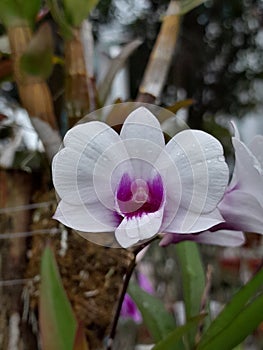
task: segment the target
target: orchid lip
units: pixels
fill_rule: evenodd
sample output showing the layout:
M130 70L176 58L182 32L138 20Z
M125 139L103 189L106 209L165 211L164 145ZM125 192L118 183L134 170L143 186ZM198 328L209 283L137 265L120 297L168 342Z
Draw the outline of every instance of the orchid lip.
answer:
M142 215L155 212L159 210L163 202L164 192L163 183L160 174L155 175L152 179L146 180L139 178L132 178L128 173L124 173L121 179L117 189L115 199L117 212L124 217L128 218L137 217L141 217Z

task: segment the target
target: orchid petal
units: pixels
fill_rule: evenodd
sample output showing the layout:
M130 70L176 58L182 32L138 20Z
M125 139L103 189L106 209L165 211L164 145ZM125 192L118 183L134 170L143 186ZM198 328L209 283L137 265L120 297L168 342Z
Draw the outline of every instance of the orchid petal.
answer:
M85 123L76 125L67 132L65 136L63 141L65 147L69 147L73 149L78 152L83 152L88 145L92 143L93 147L94 158L96 159L98 154L99 156L110 144L119 142L120 138L116 131L106 124L98 121L92 121Z
M166 215L164 225L168 227L171 224L182 232L183 229L190 229L185 232L194 232L192 227L197 220L201 223L200 219L205 218L203 215L212 212L223 196L228 182L228 167L224 160L223 149L218 140L206 133L201 131L184 130L173 137L167 145L156 164L156 168L163 177L166 185L167 200L165 208ZM184 217L186 226L179 221ZM180 232L176 230L173 232Z
M251 143L250 142L249 148L253 154L257 159L260 164L262 169L263 169L263 137L262 135L259 135L255 136Z
M140 107L134 111L129 115L125 121L121 130L120 136L124 141L127 150L131 158L136 158L148 163L153 164L154 163L165 146L164 136L162 132L160 124L156 117L148 110L144 107Z
M206 231L202 233L198 234L184 235L186 234L165 234L162 239L159 245L164 247L170 244L175 244L184 241L188 240L203 244L215 245L222 246L235 247L243 245L245 242L245 237L242 231L219 230L215 232Z
M195 235L195 242L199 243L231 247L236 247L240 246L244 244L246 239L245 238L244 233L240 231L222 230L218 230L220 231L213 232L207 231L200 234Z
M263 206L263 195L262 191L263 185L263 172L259 162L246 145L242 142L236 138L232 138L233 145L235 150L235 166L232 179L229 187L228 192L234 189L239 189L243 192L247 192L255 196Z
M115 214L115 213L102 206L100 203L96 203L88 208L83 205L71 205L64 201L60 201L56 211L53 218L65 225L76 230L88 232L107 232L111 231L113 232L118 225L120 220Z
M240 140L240 134L235 122L232 120L230 123L233 129L234 133L233 132L233 137L234 137L239 140Z
M179 234L188 234L192 233L201 232L210 228L220 223L224 222L224 220L218 209L214 209L212 212L203 214L198 213L187 210L183 208L179 208L174 217L174 218L166 228L165 226L166 222L165 219L161 229L162 232L169 232L173 233L175 232Z
M126 119L121 130L120 135L122 139L140 139L144 140L146 139L159 145L161 148L165 146L164 136L159 122L157 118L147 109L144 107L140 107L135 110L131 113L129 115Z
M64 148L59 152L56 155L53 159L52 164L52 171L53 181L57 194L61 198L66 202L74 204L78 204L82 203L79 193L79 187L81 184L77 179L77 169L79 162L79 153L75 151L68 148Z
M118 134L112 129L105 124L98 122L91 122L78 125L69 131L65 137L64 144L67 146L59 152L54 158L52 164L53 180L57 193L65 201L69 203L76 204L86 203L100 201L104 205L110 209L114 209L114 192L123 171L124 161L130 158ZM130 169L128 160L125 164L125 169Z
M161 225L163 213L163 208L160 208L158 211L151 213L144 214L140 216L129 218L125 217L115 231L115 236L118 242L123 248L127 248L133 245L142 240L149 239L158 233Z
M256 197L249 193L243 192L240 190L234 190L226 194L223 199L220 203L218 207L228 226L232 229L240 230L250 232L259 233L263 233L263 209L262 205Z

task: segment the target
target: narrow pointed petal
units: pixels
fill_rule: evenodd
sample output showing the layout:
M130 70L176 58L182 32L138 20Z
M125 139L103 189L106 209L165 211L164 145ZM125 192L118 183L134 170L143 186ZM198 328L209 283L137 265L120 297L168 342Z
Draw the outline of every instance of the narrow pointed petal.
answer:
M158 233L161 225L163 212L163 207L159 211L152 213L144 214L140 217L124 218L118 227L115 231L115 236L118 242L123 248L127 248L137 243L142 240L149 239Z
M239 140L240 140L240 134L235 122L233 121L231 121L230 124L232 126L233 130L233 135L232 133L233 137L234 137Z
M234 191L234 190L226 194L223 199L220 203L218 207L221 213L225 220L227 225L234 229L239 230L250 232L259 233L263 233L263 208L261 204L253 194L246 193L238 190Z
M107 232L111 231L113 232L118 225L120 221L118 217L111 211L99 204L93 205L88 208L84 205L72 205L61 200L53 217L53 218L57 220L66 226L72 228L76 230L88 232Z
M240 246L244 244L246 239L242 231L221 230L218 230L220 231L213 232L207 231L203 233L194 236L198 236L196 237L195 237L194 241L199 243L231 247L236 247Z
M182 242L187 240L194 241L198 243L213 245L232 247L237 247L243 245L245 242L245 237L242 231L219 230L215 232L206 231L202 233L198 234L192 234L188 235L182 234L165 234L159 245L164 247L170 244L174 244Z
M260 164L262 169L263 169L263 137L262 135L259 135L255 136L251 143L250 142L249 148L253 154L257 159Z
M247 192L256 197L259 202L263 205L263 190L262 192L263 184L263 171L259 162L257 159L244 143L235 138L232 139L232 140L235 151L235 166L232 179L229 188L229 192L233 189L239 189L243 192Z

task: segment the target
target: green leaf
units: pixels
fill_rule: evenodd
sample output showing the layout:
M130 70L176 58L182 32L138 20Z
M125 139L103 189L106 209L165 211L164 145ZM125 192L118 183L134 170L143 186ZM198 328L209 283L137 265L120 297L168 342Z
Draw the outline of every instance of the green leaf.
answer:
M98 1L99 0L63 0L64 7L65 11L65 16L70 24L74 27L79 27L84 19L86 19L93 8L97 5Z
M179 7L179 11L178 14L183 15L205 2L205 0L180 0L178 3Z
M42 350L72 350L77 326L76 321L61 280L56 262L52 251L50 247L46 247L43 253L41 261L41 274L40 297L39 305L40 315L39 317L40 321L40 326L42 346Z
M87 341L85 335L84 327L82 323L78 323L78 326L76 331L74 343L73 350L89 350L89 345L88 347Z
M19 5L19 10L22 11L23 15L23 17L27 19L29 22L33 24L35 21L37 14L40 9L41 5L41 0L16 0L16 1Z
M210 350L217 349L232 350L236 346L242 342L248 335L252 333L263 320L263 313L261 312L263 309L263 293L252 302L239 313L232 322L227 324L215 337L211 339L203 345L198 346L197 350Z
M181 274L183 289L184 305L185 303L186 320L189 321L193 317L200 313L201 301L205 286L205 275L199 251L197 244L194 242L182 242L174 246L175 248L181 270ZM188 337L190 348L194 345L195 341L195 337L197 328L193 327Z
M47 3L49 7L53 18L58 25L60 29L61 34L63 35L64 39L71 39L73 36L73 31L71 26L68 20L66 19L64 11L60 6L58 0L47 0Z
M181 109L184 108L186 108L193 105L195 102L195 100L191 99L184 99L186 100L177 101L174 105L166 107L166 109L170 111L175 114L176 113Z
M41 5L41 0L0 0L0 18L6 27L21 25L26 23L32 26L34 22Z
M222 333L226 337L223 349L227 349L227 342L231 342L232 347L239 344L248 334L250 334L263 319L263 313L258 311L263 309L263 295L258 296L254 301L250 300L258 293L261 288L262 291L263 281L263 269L255 275L232 299L225 307L215 320L211 324L210 326L204 334L197 348L199 350L208 349L212 349L211 345L215 339L219 337L218 343L220 341ZM228 329L232 329L232 334L228 335ZM232 346L232 338L235 343Z
M201 320L202 321L206 316L206 314L202 314L195 317L190 320L184 325L177 328L175 330L168 334L169 335L154 346L153 350L180 350L184 349L183 337L194 327L197 327Z
M153 338L155 342L158 342L166 337L176 326L175 320L171 314L167 312L162 302L157 298L149 294L144 291L136 284L131 282L129 285L128 292L129 294L135 302L141 313L144 321Z
M52 71L53 67L53 42L51 30L48 24L43 24L39 29L34 36L29 44L27 49L22 56L20 62L20 67L22 71L30 75L40 76L45 79L49 77Z

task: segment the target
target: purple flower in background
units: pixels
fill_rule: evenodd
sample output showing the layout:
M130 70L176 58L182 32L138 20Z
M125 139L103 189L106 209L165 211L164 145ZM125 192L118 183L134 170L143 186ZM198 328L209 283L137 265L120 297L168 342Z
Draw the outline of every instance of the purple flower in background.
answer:
M131 318L137 323L141 323L142 321L142 316L135 303L128 293L126 293L123 302L121 312L121 316L125 318ZM138 283L141 288L145 291L150 294L153 294L154 291L151 283L148 278L144 274L140 273L138 273Z
M263 136L257 135L248 148L239 138L238 132L235 127L235 135L232 139L233 145L235 152L235 165L231 182L227 188L223 198L218 205L219 210L225 221L207 231L197 234L186 235L172 234L165 234L159 245L166 246L172 243L178 243L184 240L191 240L200 243L228 246L237 246L241 245L246 241L242 231L258 233L263 233Z
M53 159L52 168L54 185L60 200L54 218L67 226L77 230L89 240L89 233L114 232L118 244L126 249L140 241L148 240L160 232L168 232L182 234L190 234L206 230L224 221L217 207L224 194L228 180L228 168L224 159L222 146L215 138L204 132L196 130L184 130L177 134L165 145L164 137L159 122L148 109L141 107L132 112L125 121L119 134L103 122L95 121L77 125L68 131L64 139L64 147Z
M122 304L122 307L120 315L124 318L131 318L133 319L135 323L141 323L142 321L142 317L140 312L137 307L135 303L128 293L126 293Z

